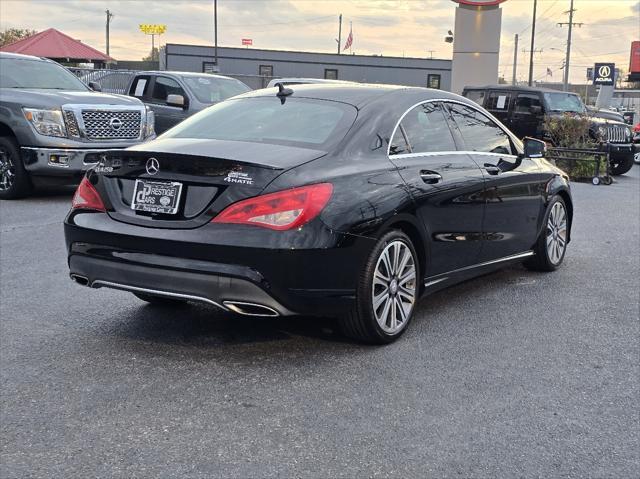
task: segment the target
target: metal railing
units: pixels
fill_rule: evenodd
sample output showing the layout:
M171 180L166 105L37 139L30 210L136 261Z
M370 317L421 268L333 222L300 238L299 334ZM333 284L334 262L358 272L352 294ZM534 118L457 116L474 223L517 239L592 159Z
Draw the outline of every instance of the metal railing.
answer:
M138 71L130 70L95 69L68 67L69 70L87 85L92 82L99 84L102 92L108 93L127 94L127 88L131 78Z
M127 94L127 88L132 76L139 72L135 70L105 69L96 69L69 67L67 69L73 73L87 85L91 82L99 84L103 92L108 93ZM277 77L259 75L231 74L226 73L223 75L240 80L252 89L258 89L265 88L270 81Z

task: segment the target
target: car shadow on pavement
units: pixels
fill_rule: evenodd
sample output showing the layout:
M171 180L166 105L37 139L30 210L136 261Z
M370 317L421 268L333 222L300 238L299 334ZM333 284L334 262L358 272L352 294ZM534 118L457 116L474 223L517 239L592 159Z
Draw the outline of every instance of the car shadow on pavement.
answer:
M322 342L339 343L350 341L340 334L336 320L328 318L292 317L283 318L246 317L218 311L213 307L192 303L170 307L158 307L141 303L118 327L116 333L133 341L150 341L158 343L188 345L202 347L248 344L290 340L296 336Z
M288 350L297 352L302 349L308 352L330 350L359 351L376 348L361 344L341 334L337 320L330 318L297 317L277 318L246 317L218 311L214 307L192 303L170 307L158 307L139 302L132 304L131 313L115 324L111 333L134 343L142 342L177 346L200 352L213 352L230 347L237 349L244 346L277 343L280 352ZM458 309L462 300L471 296L481 298L492 295L518 284L525 286L536 281L537 274L526 271L523 267L516 266L467 281L422 299L416 310L416 316L407 336L399 341L410 339L412 333L424 334L425 325L436 327L440 321L452 321L451 312Z

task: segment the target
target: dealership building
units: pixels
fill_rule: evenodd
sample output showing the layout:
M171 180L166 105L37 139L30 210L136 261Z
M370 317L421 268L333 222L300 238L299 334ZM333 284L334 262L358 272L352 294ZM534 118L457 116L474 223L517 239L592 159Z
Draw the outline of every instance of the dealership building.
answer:
M451 89L451 60L419 58L353 55L241 48L217 47L217 66L214 46L166 44L160 54L160 69L173 71L214 72L239 78L253 88L263 87L271 78L292 77L335 79L371 83L383 83L435 88L446 90Z

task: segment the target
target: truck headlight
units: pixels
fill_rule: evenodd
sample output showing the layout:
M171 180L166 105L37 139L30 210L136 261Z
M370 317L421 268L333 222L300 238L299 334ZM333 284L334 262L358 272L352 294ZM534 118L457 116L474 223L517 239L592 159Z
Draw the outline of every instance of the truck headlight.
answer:
M45 136L62 137L67 137L67 133L62 112L60 109L51 110L24 108L23 110L26 119L33 125L37 132Z
M145 134L145 138L152 137L155 133L155 116L153 111L148 107L146 107L146 111Z
M606 141L608 141L608 128L605 126L599 126L598 131L599 134L601 138L601 140Z

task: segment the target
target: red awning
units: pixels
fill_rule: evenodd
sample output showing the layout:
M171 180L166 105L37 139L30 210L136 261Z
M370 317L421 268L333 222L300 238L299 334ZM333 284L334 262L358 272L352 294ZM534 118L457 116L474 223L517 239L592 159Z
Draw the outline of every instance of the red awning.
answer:
M0 51L30 55L54 59L68 59L72 61L96 62L101 61L105 62L113 60L113 59L101 52L53 28L51 28L8 45L0 47Z

